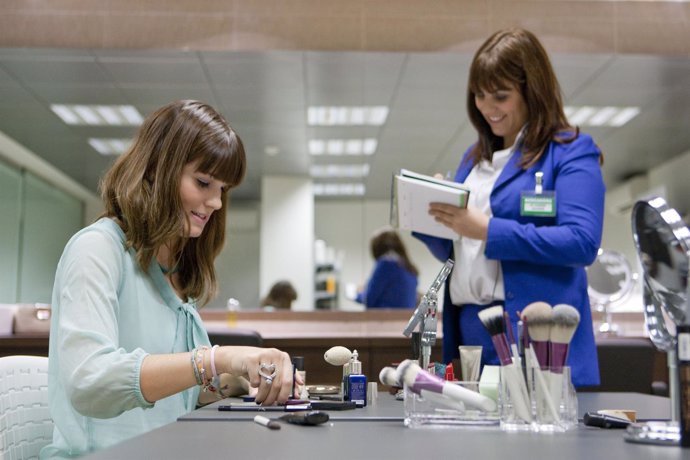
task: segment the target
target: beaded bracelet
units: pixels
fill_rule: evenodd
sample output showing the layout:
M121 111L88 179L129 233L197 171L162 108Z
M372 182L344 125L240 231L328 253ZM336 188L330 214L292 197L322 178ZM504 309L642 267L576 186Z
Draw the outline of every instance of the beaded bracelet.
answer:
M199 373L198 368L196 362L196 356L198 351L197 348L194 348L191 353L191 362L193 370L197 385L202 385L203 382Z

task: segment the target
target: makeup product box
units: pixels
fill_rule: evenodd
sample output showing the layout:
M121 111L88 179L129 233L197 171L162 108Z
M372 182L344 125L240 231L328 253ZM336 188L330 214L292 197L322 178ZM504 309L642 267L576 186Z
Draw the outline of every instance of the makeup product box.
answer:
M410 390L407 385L404 385L404 399L405 425L412 428L498 428L500 422L498 408L494 411L488 412L474 408L466 404L459 403L438 393L423 392L423 395L417 394ZM461 386L475 392L479 386L479 382L467 382L457 381L447 383Z

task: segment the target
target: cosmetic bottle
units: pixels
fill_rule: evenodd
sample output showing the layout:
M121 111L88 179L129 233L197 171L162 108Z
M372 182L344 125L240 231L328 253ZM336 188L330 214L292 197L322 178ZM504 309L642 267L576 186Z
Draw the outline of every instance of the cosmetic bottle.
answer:
M226 309L227 313L226 317L227 321L227 325L229 328L233 328L237 327L237 313L240 308L240 303L237 299L233 298L229 298L226 305Z
M345 389L345 400L354 402L359 406L367 406L367 380L366 376L362 374L362 370L361 363L358 359L358 354L356 350L354 350L349 366L348 374L344 383Z

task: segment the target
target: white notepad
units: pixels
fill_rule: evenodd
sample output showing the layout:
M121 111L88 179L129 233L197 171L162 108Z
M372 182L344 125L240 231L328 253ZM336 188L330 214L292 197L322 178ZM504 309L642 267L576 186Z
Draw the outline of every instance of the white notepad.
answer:
M467 206L470 191L467 187L455 182L444 180L402 169L399 174L394 175L393 179L391 199L391 224L396 228L413 231L438 237L456 240L459 236L454 231L436 221L428 212L430 203L435 202L452 204L463 208Z

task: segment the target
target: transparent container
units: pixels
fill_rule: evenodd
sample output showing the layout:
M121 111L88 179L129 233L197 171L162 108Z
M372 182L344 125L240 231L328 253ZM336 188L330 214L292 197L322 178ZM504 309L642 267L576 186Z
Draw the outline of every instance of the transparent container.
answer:
M535 417L533 430L541 432L562 432L576 427L578 423L578 403L576 393L571 380L571 374L569 366L556 369L544 369L534 368L528 374L530 378L530 389Z
M512 365L500 367L499 400L500 426L503 431L532 431L534 419L534 409L527 381L520 366L513 364Z
M501 367L501 398L500 402L501 428L506 431L559 432L564 432L576 427L578 423L578 403L576 393L571 381L570 367L555 369L527 368L526 377L522 369L516 366Z
M498 403L494 411L486 411L475 408L468 404L461 403L437 393L425 391L420 394L413 392L408 386L404 384L404 395L405 425L411 428L498 428L500 422L499 418ZM479 386L479 382L470 382L454 381L445 384L457 385L475 392Z

